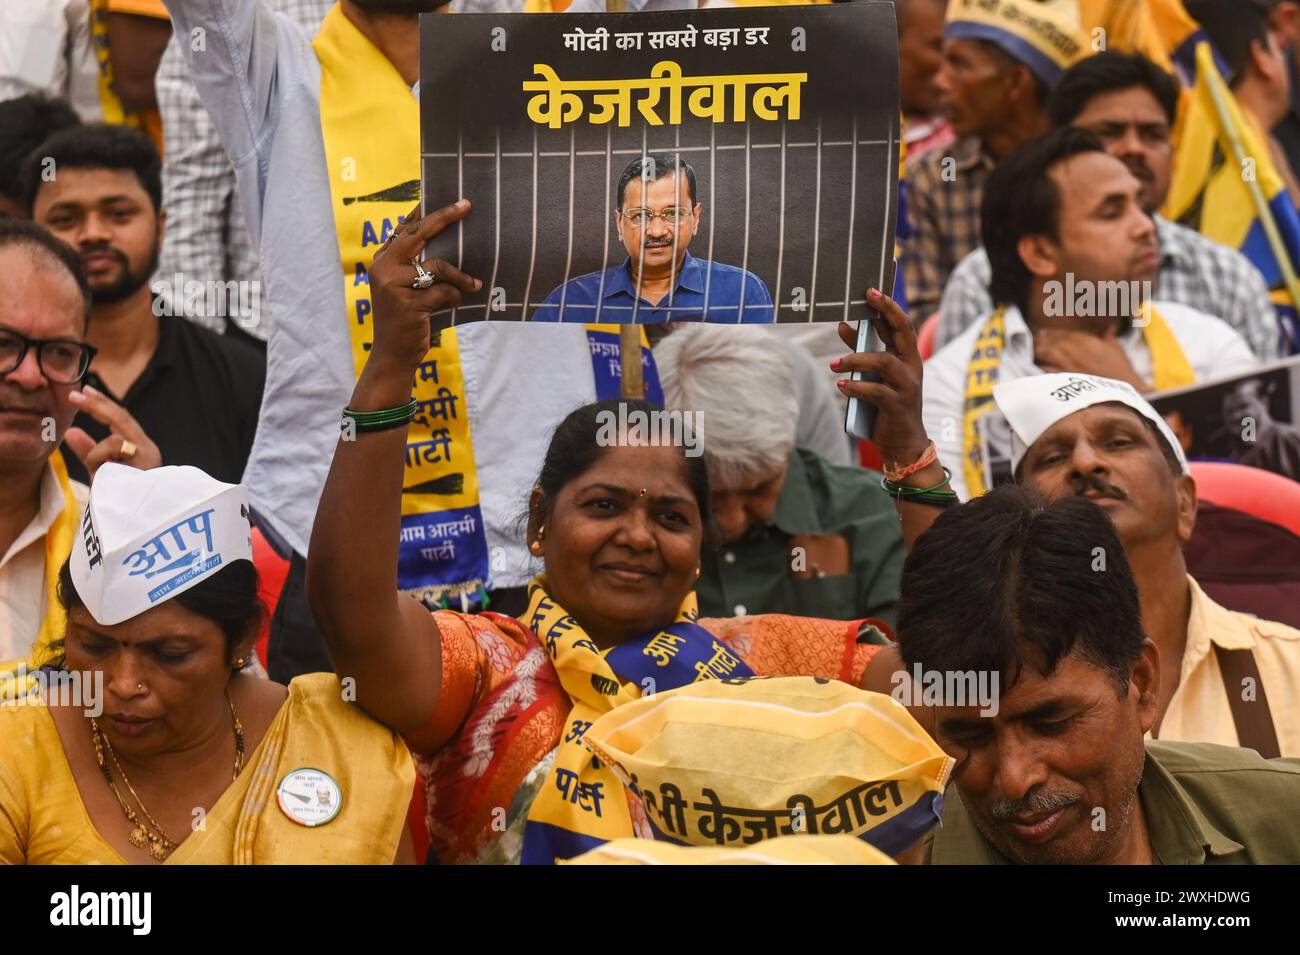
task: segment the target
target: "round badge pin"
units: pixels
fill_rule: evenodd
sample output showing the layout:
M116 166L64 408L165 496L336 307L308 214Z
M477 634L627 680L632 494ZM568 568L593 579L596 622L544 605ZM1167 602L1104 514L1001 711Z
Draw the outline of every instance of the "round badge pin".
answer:
M307 827L315 827L327 824L341 812L343 798L339 784L328 774L315 768L301 768L290 772L281 780L277 790L277 797L280 808L292 821Z

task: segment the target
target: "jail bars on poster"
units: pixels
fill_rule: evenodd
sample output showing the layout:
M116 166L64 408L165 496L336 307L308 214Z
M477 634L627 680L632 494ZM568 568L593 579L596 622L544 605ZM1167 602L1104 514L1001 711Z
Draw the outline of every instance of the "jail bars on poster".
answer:
M475 15L421 20L421 85L440 94L421 98L424 193L430 206L465 196L475 204L469 217L431 243L430 252L486 279L484 289L433 318L438 327L483 319L636 324L700 320L725 323L806 322L864 318L866 289L884 284L892 256L896 215L899 123L896 31L891 3L557 16Z

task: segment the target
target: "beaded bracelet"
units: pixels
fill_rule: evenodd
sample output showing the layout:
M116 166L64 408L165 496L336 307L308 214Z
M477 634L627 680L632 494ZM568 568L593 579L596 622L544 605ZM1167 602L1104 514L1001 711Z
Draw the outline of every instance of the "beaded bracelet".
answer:
M350 429L355 432L373 432L389 430L406 425L412 421L418 409L419 402L414 397L405 405L397 407L366 412L343 409L340 425L342 432L347 433Z

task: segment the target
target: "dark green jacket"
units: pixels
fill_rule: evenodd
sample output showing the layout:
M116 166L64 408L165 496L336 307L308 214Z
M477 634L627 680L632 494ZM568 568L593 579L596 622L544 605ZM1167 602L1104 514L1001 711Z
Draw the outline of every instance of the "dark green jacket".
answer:
M893 627L905 550L893 499L880 487L880 474L860 467L832 465L812 451L796 448L790 454L787 473L771 526L754 528L738 543L704 553L697 589L702 617L724 617L775 612L844 620L875 616ZM848 540L852 573L805 580L792 578L789 540L793 535L837 532Z
M1212 744L1150 741L1146 745L1146 761L1139 792L1156 863L1174 865L1300 864L1300 760L1288 758L1267 760L1250 750ZM986 841L964 807L955 784L948 787L941 824L926 839L926 862L930 864L1009 864L1009 860Z

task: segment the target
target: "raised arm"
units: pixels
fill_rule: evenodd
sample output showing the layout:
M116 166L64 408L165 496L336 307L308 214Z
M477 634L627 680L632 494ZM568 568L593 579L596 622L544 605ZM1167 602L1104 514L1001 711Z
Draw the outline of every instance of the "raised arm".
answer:
M232 222L227 208L235 201L235 174L191 77L183 56L179 38L174 38L163 55L156 75L156 89L164 136L166 161L162 168L164 207L167 214L166 240L160 252L159 275L172 276L177 273L205 282L256 278L229 270L227 259L227 231L243 233L242 220ZM184 317L217 333L225 332L225 321L221 315L208 315L204 309L195 309ZM237 240L232 234L229 242L249 242L245 234Z
M926 450L929 442L922 417L922 363L917 346L916 335L906 314L891 298L874 289L867 294L872 306L878 309L881 319L874 320L876 331L885 346L885 351L851 353L833 363L832 370L846 374L858 371L880 375L880 383L840 380L839 385L844 395L871 402L878 410L873 439L886 464L900 466L916 462ZM909 502L906 498L900 498L898 505L905 545L909 553L914 542L935 520L941 512L940 507ZM902 485L948 490L940 460L901 480ZM841 339L851 348L856 347L857 331L846 322L839 325Z
M317 512L308 554L306 589L314 615L339 678L354 678L358 702L379 721L401 732L413 732L426 725L439 703L441 656L439 633L432 614L413 598L399 594L397 584L402 488L407 426L343 436L338 443ZM459 303L462 292L476 291L482 285L440 259L424 263L439 281L423 291L411 287L416 274L412 265L429 239L468 213L467 201L422 217L414 213L376 255L369 272L374 308L374 343L348 407L351 411L368 412L401 407L410 401L416 370L429 348L430 313Z
M215 125L221 144L237 171L247 226L255 244L261 240L260 208L269 167L268 159L281 112L278 96L301 96L320 69L305 31L291 20L267 9L260 0L164 0L174 27L176 38L200 97Z

